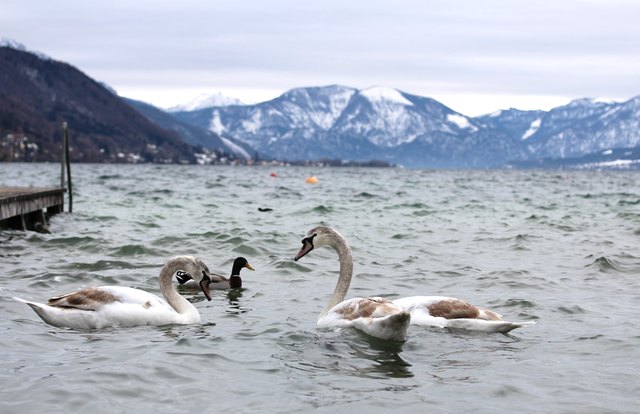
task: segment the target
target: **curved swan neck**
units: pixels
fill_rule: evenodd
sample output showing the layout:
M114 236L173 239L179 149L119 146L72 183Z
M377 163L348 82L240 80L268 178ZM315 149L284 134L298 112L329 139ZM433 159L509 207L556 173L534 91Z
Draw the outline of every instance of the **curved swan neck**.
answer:
M346 239L338 233L336 232L331 234L330 240L328 244L334 248L339 256L340 268L339 278L336 285L333 293L328 303L320 315L321 317L327 314L329 310L339 303L343 301L349 288L353 272L353 261L350 247Z
M159 282L161 292L167 301L176 311L178 313L182 314L195 312L198 313L197 309L181 295L176 290L172 282L173 275L179 270L185 270L192 267L192 265L187 259L179 257L168 261L163 267L160 273Z

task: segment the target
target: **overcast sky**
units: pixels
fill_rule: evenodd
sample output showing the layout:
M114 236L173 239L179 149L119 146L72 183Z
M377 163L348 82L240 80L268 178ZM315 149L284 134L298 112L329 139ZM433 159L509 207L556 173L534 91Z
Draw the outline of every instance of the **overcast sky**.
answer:
M219 91L247 102L265 101L295 87L337 84L359 88L387 86L418 95L432 97L465 115L479 115L503 108L548 109L585 96L625 100L640 94L640 0L487 0L413 0L376 1L368 0L249 0L215 1L203 0L161 1L0 0L0 37L13 39L29 48L74 65L92 78L109 84L122 95L164 107L186 102L200 94Z

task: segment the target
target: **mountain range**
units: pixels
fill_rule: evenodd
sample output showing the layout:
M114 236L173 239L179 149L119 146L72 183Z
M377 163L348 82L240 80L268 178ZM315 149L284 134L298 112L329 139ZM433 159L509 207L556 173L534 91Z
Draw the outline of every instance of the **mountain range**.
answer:
M580 99L549 111L525 111L511 109L477 117L465 116L430 98L422 97L385 87L375 87L362 90L336 85L293 89L272 100L254 105L219 106L190 111L175 112L173 115L187 123L209 129L223 136L228 135L249 144L262 156L284 160L315 159L324 157L357 160L379 159L409 167L432 168L495 168L524 165L528 162L538 161L536 165L543 166L542 160L575 160L587 155L618 148L632 148L640 146L640 96L625 102L602 102L591 99Z
M511 109L477 117L468 117L449 108L436 100L385 87L359 89L337 85L293 89L272 100L252 105L243 105L236 101L209 100L204 97L193 103L165 111L143 102L123 98L70 65L11 45L0 46L0 159L16 159L16 155L1 157L11 138L29 142L38 152L31 160L51 161L59 158L60 124L66 120L73 131L72 159L82 162L197 162L202 152L215 152L214 160L223 157L272 159L286 161L329 159L363 162L374 160L415 168L503 168L507 167L640 168L640 96L624 102L603 102L591 99L580 99L548 111L525 111Z

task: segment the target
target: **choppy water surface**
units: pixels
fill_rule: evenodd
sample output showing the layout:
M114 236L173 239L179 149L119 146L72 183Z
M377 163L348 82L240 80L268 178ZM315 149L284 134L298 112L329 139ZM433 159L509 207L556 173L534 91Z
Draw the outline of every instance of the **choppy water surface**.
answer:
M0 351L0 412L94 412L280 412L459 412L632 412L640 407L640 174L625 172L421 171L386 169L328 169L179 166L74 165L74 213L54 217L49 234L0 230ZM107 284L131 286L158 293L157 276L163 261L176 254L196 254L214 270L228 274L233 258L243 254L257 270L242 272L246 289L239 293L216 292L211 303L193 295L203 324L188 326L147 327L84 332L55 328L43 323L28 306L12 301L11 296L40 300L84 286ZM337 279L338 261L333 250L319 249L295 264L292 260L307 229L319 224L333 225L347 237L354 251L355 275L349 296L379 295L391 298L413 295L449 295L492 308L510 319L539 321L534 327L513 331L510 335L457 332L414 326L405 344L384 343L351 331L318 331L314 324ZM0 185L56 185L58 165L0 164ZM305 185L305 177L314 172L320 183Z

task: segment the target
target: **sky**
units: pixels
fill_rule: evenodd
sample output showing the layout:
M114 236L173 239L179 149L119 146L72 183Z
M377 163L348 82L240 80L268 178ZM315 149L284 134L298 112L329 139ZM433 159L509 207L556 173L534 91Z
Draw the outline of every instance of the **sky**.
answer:
M30 49L75 66L89 76L114 88L119 94L165 108L190 101L199 95L220 92L249 104L269 100L293 88L336 84L363 89L375 86L391 87L412 94L434 98L464 115L475 116L509 108L547 110L580 98L590 97L624 101L640 94L640 0L341 0L206 0L156 1L0 0L0 38L12 39Z

